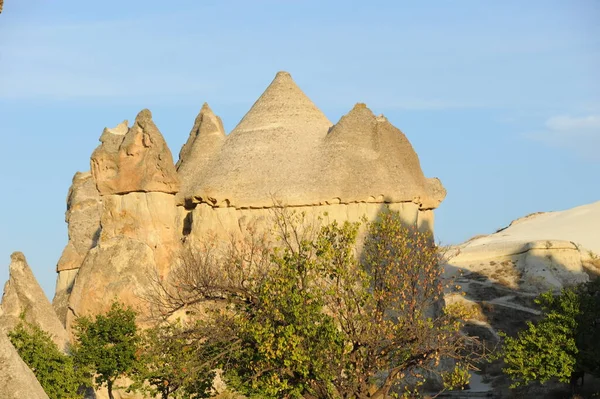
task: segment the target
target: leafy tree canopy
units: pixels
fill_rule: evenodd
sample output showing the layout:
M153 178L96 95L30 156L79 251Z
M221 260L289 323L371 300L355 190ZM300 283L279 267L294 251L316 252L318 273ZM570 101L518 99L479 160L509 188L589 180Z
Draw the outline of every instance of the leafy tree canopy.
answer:
M37 325L22 320L8 335L20 356L33 372L50 399L74 399L83 397L80 388L91 385L91 381L80 368L75 367L72 357L61 352L48 333L44 331Z

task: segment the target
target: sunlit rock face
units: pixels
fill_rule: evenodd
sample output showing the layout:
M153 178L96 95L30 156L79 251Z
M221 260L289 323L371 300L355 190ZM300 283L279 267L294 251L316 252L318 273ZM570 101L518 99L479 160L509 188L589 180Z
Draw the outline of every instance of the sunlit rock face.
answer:
M359 222L363 219L373 220L384 207L399 211L406 224L433 232L433 211L445 197L445 191L438 179L429 179L424 176L417 156L405 135L382 116L376 116L363 104L358 104L335 125L328 119L295 83L289 73L280 72L232 132L226 136L221 119L204 103L175 164L169 149L147 110L141 110L131 128L126 121L101 133L100 144L91 156L91 172L76 175L69 196L67 219L69 226L69 242L58 265L59 276L54 304L68 328L76 317L106 310L115 297L144 311L144 297L152 275L167 276L177 259L182 246L205 240L209 235L224 238L243 231L248 224L271 227L274 206L286 206L305 213L312 220Z
M461 270L479 275L495 283L500 283L511 288L537 293L549 289L560 290L562 287L588 281L588 273L599 273L600 262L594 267L593 255L600 252L600 236L598 228L600 224L600 201L563 211L532 214L516 220L507 227L489 235L479 236L453 248L454 255L448 262L449 270Z
M36 324L49 335L61 350L67 351L68 335L41 287L35 278L22 252L14 252L11 256L11 262L9 268L9 279L5 284L0 307L2 311L0 318L0 333L6 333L14 328L19 322L21 318L30 323Z

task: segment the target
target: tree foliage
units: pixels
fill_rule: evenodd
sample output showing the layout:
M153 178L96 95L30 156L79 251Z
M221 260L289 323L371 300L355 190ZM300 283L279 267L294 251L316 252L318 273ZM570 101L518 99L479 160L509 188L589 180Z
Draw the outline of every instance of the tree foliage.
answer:
M384 211L376 221L368 224L362 254L357 255L356 246L359 224L345 223L308 223L305 215L280 209L276 213L276 244L253 229L243 239L233 239L224 249L212 241L189 253L168 283L157 280L153 302L163 316L196 306L201 318L195 326L199 344L209 349L204 352L213 354L214 366L222 368L228 384L248 396L272 398L384 398L410 374L421 378L424 371L438 372L441 358L459 359L458 368L450 370L444 381L460 386L468 376L464 371L472 366L474 340L459 333L465 315L459 307L441 308L442 285L440 281L439 252L429 235L404 226L397 212Z
M203 354L199 352L194 339L177 323L165 323L142 331L141 339L138 349L138 361L132 376L135 382L130 389L142 391L154 397L158 395L163 399L171 398L188 399L209 397L215 373L203 360Z
M74 358L77 365L88 368L95 375L94 379L97 387L107 385L109 398L113 399L113 387L117 378L132 371L137 362L136 351L139 337L135 320L137 314L134 310L115 301L111 306L110 310L105 314L98 314L94 318L86 317L77 318L74 324L74 331L76 342L73 348Z
M83 397L80 388L90 385L91 381L82 371L74 366L73 358L61 352L48 333L44 331L37 325L22 320L8 335L19 355L34 373L37 379L50 399L71 399Z
M549 291L541 295L535 300L542 308L542 319L536 323L528 322L527 329L520 331L516 337L509 337L504 334L505 340L501 355L506 365L503 371L514 380L512 387L528 384L533 381L544 383L551 379L555 378L562 382L569 382L574 373L586 372L598 375L600 371L600 332L598 326L600 322L600 280L574 287L564 288L558 296Z

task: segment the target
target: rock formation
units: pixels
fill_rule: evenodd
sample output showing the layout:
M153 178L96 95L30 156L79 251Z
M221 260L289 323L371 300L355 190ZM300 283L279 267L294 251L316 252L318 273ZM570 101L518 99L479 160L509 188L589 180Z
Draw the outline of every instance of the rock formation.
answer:
M62 351L67 350L68 337L67 333L54 311L54 310L34 276L22 252L16 252L11 255L11 263L9 267L9 279L5 285L1 304L2 314L0 318L0 330L0 334L6 333L19 323L22 314L27 322L39 324L40 328L50 334L53 340Z
M456 255L448 262L451 268L460 269L481 274L494 281L504 282L505 285L531 292L539 292L550 288L559 289L564 285L570 285L589 280L585 268L590 257L600 252L600 236L597 231L600 224L600 201L564 211L533 214L514 221L506 228L502 229L491 235L477 237L454 248Z
M69 242L58 265L59 277L54 305L69 326L75 316L106 310L114 297L139 307L151 273L167 276L184 241L192 244L212 234L223 237L242 230L245 224L258 220L269 221L273 205L292 206L315 216L328 215L329 220L358 221L364 216L371 220L384 206L400 212L406 223L427 230L433 230L433 211L445 197L445 191L438 180L424 177L416 154L404 134L382 117L375 117L366 106L359 104L334 126L296 85L288 73L281 71L232 132L226 136L221 119L204 103L174 166L170 151L147 110L141 111L131 129L125 122L112 129L105 129L100 138L101 144L91 155L91 173L77 174L72 182L66 219L69 225Z
M182 197L187 193L192 192L193 187L188 187L196 182L204 180L207 172L217 156L226 137L221 119L213 113L207 103L205 103L196 119L187 141L183 146L179 154L179 160L176 165L177 171L181 179L182 184L180 195Z
M159 131L154 124L149 111L144 110L139 113L133 126L128 129L126 121L113 129L105 129L100 139L101 144L94 152L91 159L92 177L99 194L94 204L101 209L98 223L95 214L88 221L99 229L89 228L78 237L89 249L77 269L68 296L68 310L64 312L66 325L70 326L75 316L94 314L106 310L115 298L134 306L143 306L141 299L148 284L148 280L155 272L165 275L181 242L175 228L178 224L175 193L179 191L179 178L174 166L171 153ZM55 306L62 311L65 305L58 295L55 299ZM74 222L70 218L69 227Z
M49 399L33 373L20 357L8 338L5 333L0 331L0 399ZM0 318L2 316L0 310Z
M101 195L122 194L133 192L161 192L173 194L179 191L179 180L174 167L171 154L161 134L153 122L151 112L143 109L137 116L132 128L127 129L127 120L113 129L105 129L100 139L102 143L92 154L91 162L92 172L98 189Z
M90 172L83 173L77 172L73 178L72 185L67 196L67 208L65 219L68 225L68 233L69 241L58 262L57 269L58 275L55 296L53 300L53 305L59 317L64 323L66 316L68 300L76 274L89 250L97 245L101 228L100 223L100 218L102 211L101 199L95 182Z

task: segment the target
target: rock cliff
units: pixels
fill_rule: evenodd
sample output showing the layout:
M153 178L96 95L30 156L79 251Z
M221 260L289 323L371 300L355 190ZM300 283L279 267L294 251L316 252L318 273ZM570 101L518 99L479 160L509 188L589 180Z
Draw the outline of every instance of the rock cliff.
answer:
M445 197L445 191L438 179L425 179L417 156L405 135L382 116L377 118L365 105L358 104L336 124L331 123L294 82L289 73L280 72L231 133L226 135L220 118L204 103L175 165L170 151L147 110L141 110L131 128L126 121L111 129L105 128L100 138L101 143L91 156L91 172L76 174L69 192L66 219L69 226L69 241L57 266L59 275L54 305L68 327L74 317L105 310L114 297L140 308L151 275L167 276L184 242L193 244L211 234L223 237L242 230L246 223L269 220L272 206L291 206L314 216L328 215L329 220L358 221L364 216L371 220L384 206L399 211L406 222L425 230L433 230L433 211Z
M89 247L74 275L65 276L62 287L68 287L68 298L65 302L58 293L53 303L69 327L76 316L93 314L107 310L112 300L119 299L143 311L142 297L148 284L148 280L155 272L165 276L181 241L176 231L178 213L175 195L179 189L179 180L171 154L160 132L153 122L149 111L143 110L138 115L132 127L128 129L126 121L113 129L105 129L100 139L101 143L91 156L92 178L98 193L94 203L100 209L98 221L96 212L88 221L99 229L81 229L76 236ZM69 230L74 221L69 218ZM79 192L72 187L74 193Z

